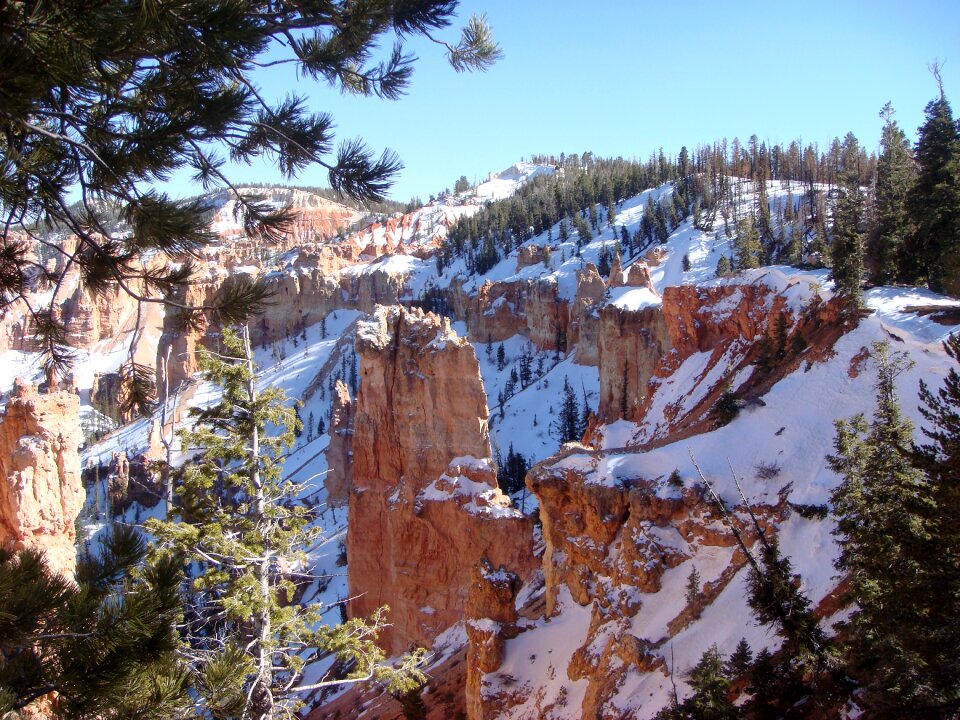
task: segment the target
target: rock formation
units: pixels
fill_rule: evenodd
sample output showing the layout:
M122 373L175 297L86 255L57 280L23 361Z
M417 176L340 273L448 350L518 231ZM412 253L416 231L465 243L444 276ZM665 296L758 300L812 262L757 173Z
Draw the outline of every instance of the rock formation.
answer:
M64 392L40 395L35 388L18 381L0 419L0 543L19 549L27 547L42 549L52 570L72 577L75 566L75 520L83 505L84 497L78 450L81 440L79 417L80 399L76 394Z
M747 562L730 526L721 521L717 510L698 488L686 488L665 494L658 480L613 476L609 469L628 456L595 452L569 445L565 451L533 468L527 478L528 487L539 499L545 547L543 562L546 598L545 616L535 622L518 621L515 588L508 573L480 572L473 585L480 617L469 616L467 706L471 720L500 717L511 707L524 705L519 717L627 718L633 714L619 714L614 699L629 673L667 672L662 648L730 584ZM698 598L691 602L677 604L677 614L654 624L632 623L645 602L660 602L663 575L700 554L705 552L716 560L716 571L706 581ZM533 657L511 662L508 670L502 670L512 637L544 627L563 610L562 597L590 621L580 624L582 635L564 637L565 644L576 649L569 655L557 652L550 660ZM554 698L539 691L547 677L562 673L573 682L585 680L578 706L568 705L564 691ZM790 512L784 497L775 505L753 505L753 510L765 532ZM741 508L732 510L733 522L749 546L758 536Z
M568 334L568 346L576 346L576 361L583 365L596 365L598 361L598 318L595 312L595 307L603 298L606 291L606 284L593 263L589 263L582 269L576 271L577 287L575 299L570 311L570 320Z
M365 616L383 605L390 605L390 627L380 639L388 653L403 652L412 644L429 645L437 634L462 618L472 567L484 557L495 566L503 565L525 578L533 566L531 521L515 510L498 488L490 456L486 399L473 346L450 330L448 319L392 306L378 309L371 320L358 326L356 346L360 359L360 385L355 409L350 523L347 539L351 616Z
M348 504L352 473L352 445L354 410L354 404L350 396L348 386L341 380L337 380L331 400L331 415L329 431L330 438L327 454L329 470L323 482L327 491L327 504L332 507L342 507Z
M667 334L663 308L659 306L653 306L634 311L608 305L601 308L598 335L598 358L600 382L599 418L607 423L630 415L632 409L642 406L648 391L648 383L659 366L664 355L671 347Z
M468 720L483 720L497 715L488 713L482 698L482 685L483 675L498 670L503 660L506 640L516 637L519 631L517 627L518 615L515 602L522 583L518 576L502 567L495 569L485 560L475 566L466 608L466 629L468 640L466 690Z

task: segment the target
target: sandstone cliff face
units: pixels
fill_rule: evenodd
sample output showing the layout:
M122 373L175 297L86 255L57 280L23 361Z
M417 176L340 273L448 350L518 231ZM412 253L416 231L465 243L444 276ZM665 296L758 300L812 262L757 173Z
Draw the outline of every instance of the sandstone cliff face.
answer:
M613 306L603 306L600 311L598 338L598 359L600 383L600 397L598 407L598 416L602 421L611 422L622 417L629 417L634 409L642 406L647 395L649 381L659 367L664 354L671 348L662 307L654 306L633 311Z
M18 382L0 419L0 542L18 549L28 547L43 549L51 570L71 576L75 570L74 523L84 501L78 450L81 440L79 417L80 400L77 395L63 391L41 396L34 387Z
M533 566L531 525L498 489L490 457L485 396L473 347L450 330L449 321L430 314L394 307L377 309L371 321L358 325L357 340L361 378L354 419L352 484L347 548L352 616L365 616L384 604L390 605L390 627L380 641L389 654L407 650L411 643L428 646L438 633L462 618L471 569L482 557L525 576Z
M569 318L568 302L560 297L557 282L550 277L483 284L475 293L467 292L454 280L446 295L452 312L457 318L465 321L470 338L475 342L499 342L519 333L525 335L541 350L554 350L566 335Z
M350 396L348 386L341 380L337 380L331 400L331 415L329 431L330 438L327 454L329 470L323 482L327 491L327 504L332 507L342 507L348 504L352 473L354 403Z
M484 674L496 671L502 665L506 641L518 635L516 599L522 583L518 575L503 568L494 569L488 562L483 561L474 567L466 609L466 629L468 640L466 685L467 717L471 720L481 720L498 716L488 712L487 704L482 700L483 692L482 684Z
M837 302L823 303L817 297L801 305L793 295L796 286L779 287L772 281L702 287L682 286L665 288L661 305L632 310L603 305L598 312L597 348L600 389L598 417L602 423L622 418L656 427L656 436L661 439L709 429L708 411L724 389L726 380L745 370L736 390L740 396L758 396L802 361L823 359L838 337L850 327ZM696 397L675 397L669 378L685 361L700 352L705 358L695 379ZM657 391L673 397L658 410L663 416L651 417L652 401ZM639 286L650 286L646 267L636 271L630 270ZM722 364L724 372L712 372ZM764 364L764 353L771 362Z
M576 346L576 362L582 365L598 365L598 318L595 307L604 297L606 286L595 265L588 263L583 269L577 271L577 287L575 299L570 311L570 320L568 334L568 347Z

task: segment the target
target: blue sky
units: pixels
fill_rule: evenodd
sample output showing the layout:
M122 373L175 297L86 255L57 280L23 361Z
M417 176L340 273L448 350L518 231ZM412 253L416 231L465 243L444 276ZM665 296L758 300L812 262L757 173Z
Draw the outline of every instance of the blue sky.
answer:
M339 138L362 136L372 148L396 150L405 165L390 194L394 199L424 198L452 185L461 174L474 182L534 153L583 153L644 159L661 146L669 153L725 137L746 139L752 134L772 142L796 139L823 144L851 130L871 150L877 145L881 123L877 113L887 100L893 102L900 123L913 140L926 103L936 95L936 85L926 66L935 58L945 61L943 76L947 97L960 112L960 0L789 2L596 0L592 3L567 0L471 0L460 3L461 24L471 13L485 13L505 57L487 73L457 74L444 62L442 48L421 38L407 45L419 58L409 92L397 102L345 96L323 84L298 79L288 66L257 78L268 95L281 96L292 89L308 97L311 109L333 114ZM229 175L238 182L282 181L268 162L249 167L233 167ZM303 172L294 183L326 185L326 172L319 168ZM174 196L199 193L178 176L169 188ZM452 27L443 37L453 42L456 35Z

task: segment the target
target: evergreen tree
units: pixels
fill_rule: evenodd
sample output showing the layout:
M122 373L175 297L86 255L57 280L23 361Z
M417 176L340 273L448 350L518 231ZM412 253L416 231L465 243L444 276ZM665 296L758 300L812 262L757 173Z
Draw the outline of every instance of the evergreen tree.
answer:
M915 230L909 246L909 256L917 262L913 280L925 278L931 290L960 296L960 129L954 120L951 107L945 96L939 74L939 68L935 67L934 72L940 87L940 96L925 107L926 120L918 130L918 140L915 150L918 172L917 180L908 196L908 206Z
M930 658L924 652L930 630L923 618L928 611L922 591L930 552L935 552L929 520L933 507L922 473L912 466L909 454L913 433L911 423L902 416L895 390L895 378L909 366L905 353L891 353L887 343L874 343L873 355L877 368L877 405L869 425L862 415L836 423L835 453L828 458L830 467L843 478L831 496L840 551L835 566L849 576L851 601L857 602L850 619L849 651L853 670L868 681L868 701L878 709L899 707L905 710L930 698L928 678L938 670L930 667Z
M715 643L704 652L697 664L689 673L688 682L694 692L691 696L675 707L666 708L657 715L657 720L733 720L738 717L737 708L733 706L728 697L730 681L726 673L724 660Z
M99 556L85 555L77 565L76 584L49 571L40 552L27 549L15 554L0 547L0 713L21 709L37 698L56 692L59 712L65 717L84 719L124 717L160 720L177 717L189 706L190 678L173 653L178 646L174 625L182 610L178 589L181 581L180 564L174 557L145 564L146 542L134 529L117 525L101 544Z
M723 277L730 274L732 271L732 267L729 258L725 255L721 255L717 263L716 272L716 277Z
M502 487L506 493L511 494L517 493L524 489L526 475L529 469L529 463L523 455L515 451L512 443L510 443L507 456L504 462L499 466L498 478Z
M686 602L690 604L699 598L701 593L701 578L696 566L693 566L688 575L686 586L685 595Z
M268 720L297 707L296 693L337 684L342 681L327 678L306 685L301 681L307 653L330 651L354 668L346 680L385 679L398 690L408 690L424 679L416 668L420 654L410 655L399 671L383 665L384 655L374 642L385 621L383 609L368 624L358 618L333 628L322 625L320 604L306 606L295 603L296 586L290 569L307 567L306 547L318 539L307 508L294 499L299 486L282 478L283 451L292 444L296 420L280 388L258 389L247 328L240 337L227 329L222 354L201 353L201 366L208 379L223 388L221 400L210 408L193 411L197 423L181 434L184 447L202 448L200 455L176 472L180 522L152 520L147 525L157 539L156 553L162 558L171 551L189 557L192 577L189 589L194 601L184 639L191 645L184 658L201 674L219 668L217 675L230 680L230 693L216 686L201 696L212 714L218 715L223 696L236 700L230 713L259 720ZM279 429L279 435L266 435L267 426Z
M737 227L737 236L734 241L734 248L735 258L734 265L737 270L742 270L760 267L761 263L762 249L760 237L752 218L748 217L742 218Z
M903 276L903 266L907 259L903 257L905 241L911 231L906 205L906 200L915 176L909 141L894 119L891 104L887 103L879 114L884 120L873 197L873 219L869 242L869 253L871 269L871 280L877 284L887 284L900 280Z
M864 239L862 231L863 213L863 196L859 186L859 167L856 161L859 152L857 140L850 133L843 145L844 167L839 176L839 197L834 209L833 224L833 242L831 248L832 267L831 276L835 282L836 292L845 297L849 308L858 309L862 303L861 286L864 263Z
M582 437L586 427L581 414L581 409L576 397L576 393L565 376L562 392L561 404L558 416L552 427L558 439L561 444L574 441L579 441Z
M726 672L729 677L733 678L742 677L748 674L751 668L753 659L753 652L745 638L741 638L734 651L731 655L726 665Z
M925 705L937 708L958 708L960 701L960 604L960 475L960 334L953 334L943 345L956 367L951 368L941 388L935 393L921 380L920 387L921 413L928 425L921 430L930 442L914 448L914 465L926 475L931 505L928 520L931 545L925 556L924 589L913 597L914 603L920 598L929 598L916 617L922 625L915 634L920 639L926 632L927 642L921 651L924 655L927 672L923 679Z
M652 192L647 197L643 215L641 219L640 231L643 241L644 246L651 244L656 236L656 227L657 223L652 198Z
M611 269L609 252L605 243L602 246L599 254L597 270L602 277L608 277Z

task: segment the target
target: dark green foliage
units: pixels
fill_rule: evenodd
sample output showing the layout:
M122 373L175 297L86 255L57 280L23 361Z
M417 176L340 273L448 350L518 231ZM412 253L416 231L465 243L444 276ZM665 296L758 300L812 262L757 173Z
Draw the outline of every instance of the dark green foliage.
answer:
M831 276L835 282L836 292L845 297L850 309L858 309L862 303L861 290L865 254L863 228L864 198L859 186L859 145L852 133L846 137L843 147L843 167L839 175L839 197L834 208L833 223L833 240L830 250L832 265Z
M602 277L608 277L611 271L610 258L610 254L605 244L603 244L600 251L598 261L597 270Z
M515 451L512 442L509 446L507 455L498 468L498 480L501 487L507 494L513 494L525 489L525 478L530 466L529 461L521 454Z
M915 230L909 244L909 256L916 261L912 276L908 280L926 279L931 290L960 296L960 131L953 117L951 107L940 86L940 98L929 102L925 109L926 120L918 130L918 140L915 150L918 172L917 179L908 196L908 208ZM935 74L939 82L939 69L935 67Z
M797 514L806 519L815 520L825 520L830 513L830 509L828 505L824 504L814 504L792 503L791 501L790 506Z
M831 496L837 523L836 533L841 550L836 565L850 577L850 599L857 604L850 618L848 650L852 669L867 685L865 701L879 713L960 699L960 682L955 674L945 676L941 663L955 662L957 646L941 645L940 640L957 642L957 632L948 628L953 622L941 614L944 603L956 607L957 599L946 594L937 570L943 570L941 540L933 534L938 528L937 496L911 456L913 426L901 415L894 379L909 366L905 353L891 353L886 343L875 343L872 350L877 367L877 405L870 423L862 415L836 423L835 452L828 460L831 468L844 479ZM947 522L947 544L951 543L949 527L957 521L952 516ZM947 620L947 628L939 627L939 619Z
M928 642L923 651L931 674L923 679L928 688L927 701L930 705L957 705L960 698L960 602L960 476L960 335L954 334L943 345L956 366L950 369L942 387L935 394L922 380L920 394L921 404L920 411L928 425L922 431L930 442L914 448L915 465L926 475L932 506L927 525L933 541L931 551L926 558L924 592L932 600L919 618L928 634Z
M329 652L353 668L345 681L380 679L405 692L424 680L416 667L423 654L412 653L399 671L383 665L384 655L374 642L385 621L383 608L368 621L358 618L330 628L322 624L320 604L296 604L296 576L284 570L306 563L306 548L319 540L309 509L295 499L300 487L282 477L282 464L299 422L281 390L275 387L259 390L246 327L241 337L226 329L221 354L201 353L201 367L208 379L223 388L220 401L211 407L192 410L196 423L181 435L182 446L202 449L201 454L175 472L179 522L150 520L147 527L158 540L153 550L159 558L172 553L190 558L190 578L183 591L192 600L191 612L182 630L191 669L202 679L200 704L211 711L225 698L236 697L244 716L269 718L297 707L296 692L338 684L342 679L326 678L307 686L301 684L303 668L314 652Z
M875 284L887 284L904 278L904 265L909 260L904 256L905 242L911 231L906 205L907 196L916 176L909 143L905 134L893 118L894 111L888 102L880 113L885 122L881 136L881 150L878 160L873 202L873 215L869 241L870 277Z
M727 675L732 678L737 678L745 676L751 669L753 657L753 652L745 638L741 639L727 662L725 667Z
M688 575L685 592L685 599L688 604L691 604L699 598L701 593L701 580L700 575L695 566L693 566Z
M715 643L704 652L696 666L689 672L688 681L694 693L677 706L666 708L657 715L657 720L732 720L738 717L737 709L728 698L730 679L726 673L724 660Z
M404 720L426 720L428 710L422 698L420 689L415 689L400 695L397 698L402 708L403 716Z
M740 411L740 400L737 394L730 390L727 383L727 389L724 390L709 412L709 416L714 422L716 427L721 427L727 425L735 419Z
M784 641L783 650L790 659L802 665L820 662L823 658L826 646L826 639L810 609L810 602L795 581L789 559L783 557L775 540L768 539L761 542L761 556L756 567L751 569L748 604L760 624L772 626Z
M732 271L732 266L729 258L725 255L721 255L717 263L716 272L716 277L723 277L730 274Z
M28 550L15 554L0 549L0 713L27 705L31 700L54 691L59 694L60 713L69 718L133 717L160 720L177 716L187 703L188 677L173 656L178 643L173 628L181 612L179 563L170 558L144 565L146 543L134 529L118 526L104 539L99 557L86 556L78 562L76 585L48 571L39 552Z
M737 236L734 241L735 262L734 263L737 270L756 268L760 266L762 257L762 248L758 231L752 218L747 216L739 222L737 229Z
M832 679L835 663L832 650L811 609L809 600L799 587L799 578L794 578L789 560L781 556L776 541L761 535L759 561L752 564L749 582L748 603L758 623L770 626L783 641L780 651L773 658L764 651L759 654L750 676L751 691L755 695L748 705L752 718L779 718L786 709L811 697L816 704L829 699L833 690Z
M752 697L747 704L748 716L757 720L773 720L783 717L785 711L793 704L793 700L803 694L802 686L798 687L796 678L784 673L784 667L767 649L763 649L757 655L749 672L749 680L747 688Z
M584 419L585 412L588 408L581 409L574 390L565 376L564 381L563 392L560 409L557 418L551 425L552 430L561 444L574 441L580 441L586 429L586 423Z

